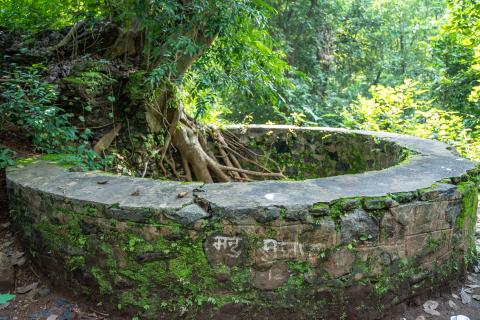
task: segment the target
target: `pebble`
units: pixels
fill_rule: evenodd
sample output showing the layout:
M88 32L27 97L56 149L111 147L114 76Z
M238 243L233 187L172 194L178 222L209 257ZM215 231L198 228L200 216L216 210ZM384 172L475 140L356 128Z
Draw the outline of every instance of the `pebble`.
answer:
M455 310L458 310L459 308L456 303L451 300L449 300L448 303L451 308Z
M428 300L423 304L423 308L424 312L428 313L428 314L436 316L440 316L441 315L436 309L439 305L440 304L436 301L432 300Z
M464 288L462 288L460 293L461 299L463 304L469 304L471 301L471 296L466 292L465 292Z

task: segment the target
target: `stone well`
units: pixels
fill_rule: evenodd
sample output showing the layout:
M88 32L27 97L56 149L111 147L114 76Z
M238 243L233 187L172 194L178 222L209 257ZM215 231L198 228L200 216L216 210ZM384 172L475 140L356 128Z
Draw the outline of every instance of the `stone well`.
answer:
M463 274L474 253L474 233L477 199L478 168L441 142L394 134L319 128L304 128L280 126L227 127L252 149L275 160L292 179L285 181L264 181L209 184L173 182L117 176L100 172L75 172L59 165L38 159L7 170L7 181L13 221L25 240L30 253L53 282L102 303L109 309L115 309L123 320L136 314L142 319L373 319L388 314L388 309L418 294L438 287Z

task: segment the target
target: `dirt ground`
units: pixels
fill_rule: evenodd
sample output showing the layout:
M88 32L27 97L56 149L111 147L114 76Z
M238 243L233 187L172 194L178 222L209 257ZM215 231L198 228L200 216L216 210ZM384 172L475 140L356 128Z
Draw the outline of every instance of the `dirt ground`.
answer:
M18 238L13 232L8 218L8 214L4 172L0 171L0 251L11 257L14 262L16 271L15 280L15 290L16 297L7 304L0 305L0 320L80 320L117 319L119 318L102 312L101 306L75 298L69 295L67 284L64 288L54 288L50 287L47 279L36 269L27 255ZM468 275L464 282L440 292L422 297L418 297L403 304L384 320L425 320L429 319L440 320L480 320L480 260L477 265ZM13 130L9 132L8 136L0 136L0 141L9 148L16 150L18 157L32 155L33 151L24 135ZM480 211L479 209L477 227L477 247L480 251ZM460 315L467 317L461 319Z

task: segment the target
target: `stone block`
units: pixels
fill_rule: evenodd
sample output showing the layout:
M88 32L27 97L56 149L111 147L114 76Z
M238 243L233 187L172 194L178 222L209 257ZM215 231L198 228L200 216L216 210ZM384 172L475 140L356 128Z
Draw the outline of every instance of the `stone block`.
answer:
M453 208L450 201L428 202L415 202L401 205L390 209L391 212L396 221L405 227L405 235L411 235L441 230L450 228L451 226L449 221L451 220L448 215L449 210L452 212Z
M308 257L304 243L296 241L281 241L274 239L263 239L260 247L255 248L253 251L253 259L256 265L269 265L276 261L281 260L292 260L303 261L307 259Z
M213 265L218 265L222 264L230 267L235 266L243 265L246 261L248 254L247 250L248 246L247 239L239 236L228 236L221 234L209 236L204 243L204 250L208 260Z
M366 276L376 276L381 274L384 267L388 267L395 261L406 256L405 246L401 245L392 245L388 246L362 247L356 247L358 257L362 262L366 263L369 268L370 273Z
M335 224L331 218L327 217L322 217L316 221L316 223L313 228L313 230L306 233L305 238L307 241L311 251L315 251L317 253L323 250L333 248L339 244L340 240L340 233L336 229Z
M380 244L394 244L403 243L404 237L405 228L393 217L392 213L388 211L383 216L380 221L380 234L379 238Z
M349 243L355 240L359 240L361 236L366 236L373 240L377 240L379 235L379 226L378 222L376 218L371 216L364 210L359 207L352 212L345 215L341 217L341 239L342 243Z
M411 258L418 258L422 261L430 261L447 253L451 249L452 230L444 230L407 236L405 241L406 257Z
M190 204L177 211L173 212L167 215L174 220L182 224L187 225L194 223L199 220L207 218L212 215L196 204Z
M451 184L438 183L432 188L425 190L420 190L420 200L427 201L440 201L457 200L461 199L461 193L458 191L456 186Z
M278 262L274 264L267 270L260 270L252 269L252 282L253 286L259 289L264 290L272 290L277 288L281 286L288 280L289 276L289 272L288 265L284 262Z
M333 278L337 278L345 275L351 272L353 264L355 258L353 252L345 248L341 248L332 253L327 260L323 265L326 272Z

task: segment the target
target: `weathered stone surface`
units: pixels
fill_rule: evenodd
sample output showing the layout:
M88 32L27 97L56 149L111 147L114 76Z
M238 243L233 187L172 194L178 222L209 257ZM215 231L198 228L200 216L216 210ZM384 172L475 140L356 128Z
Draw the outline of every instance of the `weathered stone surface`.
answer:
M282 241L303 241L303 237L307 231L313 230L313 226L309 224L300 224L292 224L273 226L271 228L274 232L275 236L273 237L277 240Z
M405 227L405 235L411 235L450 228L450 219L448 213L449 208L453 210L448 201L443 201L439 202L415 202L402 205L390 209L393 216L401 225Z
M411 192L400 192L392 194L391 195L392 198L396 201L400 203L406 203L411 202L417 198L418 197L418 193L417 191L413 191Z
M107 217L122 221L131 221L135 222L144 223L148 221L152 217L152 213L147 210L129 210L116 207L110 207L105 209L105 214Z
M405 242L406 256L410 258L415 257L420 258L424 261L430 261L447 253L450 248L450 244L452 235L452 230L445 230L441 231L437 231L429 233L418 234L410 236L407 236Z
M327 216L330 211L329 205L325 203L317 203L319 204L315 204L309 211L311 215L316 217L321 216Z
M261 223L264 223L278 219L280 216L282 211L281 208L276 207L272 206L273 207L269 207L262 209L257 210L253 212L253 217L254 215L255 220Z
M8 291L13 290L15 283L15 277L14 268L9 257L7 257L7 255L2 252L0 252L0 290Z
M387 211L383 216L380 221L380 244L393 244L402 243L404 240L404 226L399 223L393 216L391 212Z
M275 261L280 260L293 260L302 261L307 259L306 249L304 243L297 241L281 241L274 239L262 239L260 247L254 249L253 255L253 259L257 265L267 265L271 264Z
M461 214L462 210L462 205L461 201L450 201L447 206L447 219L451 227L452 226L453 227L454 226L458 216Z
M363 201L363 205L364 209L369 210L379 210L388 208L393 206L393 204L392 199L386 198L375 198L371 199L366 199Z
M191 224L197 221L197 220L204 219L211 215L198 205L196 204L190 204L177 211L172 212L166 215L181 223L186 225Z
M213 235L207 238L204 244L204 250L208 260L213 265L217 265L221 264L229 266L238 266L244 264L247 258L247 241L244 237L236 236L227 236L219 234L217 235Z
M335 251L323 265L324 268L332 278L337 278L345 275L351 272L353 263L355 258L353 253L349 250L345 248L340 249Z
M263 290L272 290L277 288L281 286L288 280L289 276L289 272L288 265L284 262L277 262L271 266L268 270L260 270L252 269L252 284L257 288Z
M420 200L427 201L440 201L457 200L461 198L461 193L457 189L455 185L439 183L434 187L427 190L420 190Z
M378 239L379 233L379 225L377 220L361 208L357 208L352 212L345 215L341 217L341 239L342 243L348 243L354 240L358 240L362 237L366 237L370 240L374 240Z
M340 242L340 233L336 229L335 224L331 218L327 217L322 217L316 221L314 228L312 231L306 233L306 238L310 246L310 250L318 253L319 252L326 249L333 248Z
M351 301L343 296L365 280L373 284L383 272L389 273L393 281L401 281L407 298L410 283L395 274L400 268L423 268L418 281L433 274L430 270L451 266L454 251L462 258L470 251L473 236L472 221L476 198L466 190L464 174L473 164L454 155L441 143L411 137L380 133L374 140L371 133L316 129L300 129L301 133L295 143L285 144L285 131L274 147L295 152L318 152L304 159L338 171L353 169L343 156L351 150L349 144L341 145L350 134L353 145L363 141L378 140L374 144L389 146L394 143L418 152L406 162L387 168L399 154L394 154L380 164L383 170L302 181L260 181L243 183L187 184L107 175L97 172L73 172L42 162L35 162L28 166L8 169L8 189L15 218L31 249L38 253L38 262L63 283L72 283L72 290L79 292L86 286L110 303L118 303L137 311L138 304L127 299L142 293L142 299L150 305L151 319L165 314L158 302L159 295L174 298L171 302L177 311L186 306L180 304L198 293L210 295L218 301L223 301L225 293L246 301L254 310L292 303L293 296L301 314L305 310L323 310L319 300ZM459 201L456 186L448 185L425 190L441 179L454 177L465 196ZM272 136L260 138L266 128L260 127L252 136L256 142L277 141L276 133L289 127L274 128ZM327 143L315 144L319 136L331 135ZM372 303L390 305L392 298L385 295L386 301ZM339 297L327 296L333 286ZM290 276L293 281L280 290L273 290L287 283ZM300 154L294 154L292 160L302 161ZM370 162L365 166L371 170L377 165ZM113 264L118 272L115 276L111 271ZM364 146L370 153L372 144ZM352 301L352 310L359 306Z
M393 246L369 247L357 247L358 256L360 260L366 263L369 268L369 274L366 276L374 276L379 275L383 272L383 268L390 266L393 262L397 260L406 257L405 246L401 245L391 245Z

